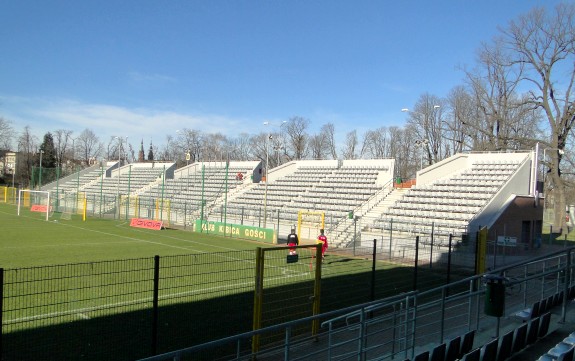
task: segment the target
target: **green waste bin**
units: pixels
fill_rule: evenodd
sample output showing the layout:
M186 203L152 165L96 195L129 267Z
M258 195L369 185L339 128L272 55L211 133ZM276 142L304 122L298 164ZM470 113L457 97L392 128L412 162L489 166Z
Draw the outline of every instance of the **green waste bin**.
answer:
M505 308L505 290L507 278L498 275L488 274L483 277L485 284L485 294L484 313L489 316L499 317L503 316Z

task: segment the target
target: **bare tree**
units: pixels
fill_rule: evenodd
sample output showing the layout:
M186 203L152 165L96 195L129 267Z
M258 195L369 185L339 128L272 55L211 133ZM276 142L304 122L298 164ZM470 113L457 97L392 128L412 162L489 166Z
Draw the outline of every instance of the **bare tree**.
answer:
M384 158L389 157L390 149L390 141L387 127L381 127L375 130L368 130L364 135L362 145L361 155L372 158Z
M309 127L310 121L305 118L296 116L289 119L289 121L284 125L286 136L286 146L292 153L291 159L300 160L305 158L307 154L308 148L308 139L307 128Z
M478 67L474 72L466 71L467 81L474 97L477 116L466 124L473 130L470 134L473 138L474 147L478 150L499 150L522 149L526 144L525 139L530 140L534 138L537 129L538 111L534 111L534 107L526 103L525 98L518 92L524 73L524 63L518 63L516 67L511 65L514 54L507 51L507 46L499 39L490 45L483 45L478 54ZM533 142L527 142L529 146Z
M89 129L85 129L78 137L76 141L78 150L81 157L86 164L90 164L90 159L95 159L100 156L103 149L103 145L100 142L98 138L93 131Z
M250 135L247 133L241 133L236 138L229 140L230 153L233 159L240 161L245 161L251 159L250 150Z
M179 131L176 140L176 145L183 151L184 157L188 153L190 154L190 158L189 162L192 163L198 161L202 159L206 160L203 153L203 140L204 135L200 131L196 130L192 130L185 128Z
M335 140L335 128L333 124L332 123L328 123L323 125L322 126L320 132L322 135L324 139L325 143L325 147L328 149L332 159L338 159L337 154Z
M509 24L507 28L501 30L501 36L498 40L509 53L507 67L521 72L521 84L530 88L528 104L542 110L547 121L550 132L550 139L544 146L557 151L549 152L550 160L547 178L554 187L553 193L555 215L554 226L566 231L565 210L565 184L561 170L563 157L562 152L565 148L575 122L575 105L572 93L575 77L575 3L561 3L550 14L543 8L536 8Z
M205 134L202 138L203 158L204 160L223 161L228 159L228 155L226 151L227 138L223 134L219 133L215 133L211 134Z
M344 146L341 151L343 159L355 159L357 158L356 149L359 143L356 130L352 130L346 134L346 139L344 145Z
M412 128L415 137L412 141L418 145L428 165L435 163L442 159L445 155L445 151L444 138L442 132L443 126L441 116L442 112L441 108L442 100L438 97L427 93L422 95L415 105L415 111L409 111L410 116L408 122L408 126Z
M330 158L331 151L329 143L321 132L309 137L308 143L311 154L312 159L322 160Z
M395 159L395 170L396 174L393 176L405 179L413 178L418 168L419 163L415 163L414 158L415 150L414 152L415 145L413 141L414 137L413 130L410 126L404 128L393 126L389 128L390 145L389 147L390 157Z
M443 130L443 136L445 140L446 152L446 157L460 152L473 150L473 140L477 131L473 126L479 116L478 113L478 107L472 94L466 90L465 86L457 86L450 91L447 99L447 103L451 112L443 120L444 127Z
M0 149L10 149L12 146L12 140L14 136L14 131L11 125L11 122L1 117L0 118Z
M17 174L19 181L23 186L28 185L32 174L32 168L35 164L35 155L37 151L39 142L38 138L32 134L29 126L25 126L25 127L18 139L18 143L17 147L18 149Z
M174 144L172 135L167 135L166 138L166 144L162 152L161 153L161 158L163 161L167 161L174 160L173 156L173 144Z
M54 145L56 154L56 158L58 166L61 167L64 163L67 157L68 161L73 158L73 153L72 144L69 144L73 131L69 130L59 129L54 131L53 136Z

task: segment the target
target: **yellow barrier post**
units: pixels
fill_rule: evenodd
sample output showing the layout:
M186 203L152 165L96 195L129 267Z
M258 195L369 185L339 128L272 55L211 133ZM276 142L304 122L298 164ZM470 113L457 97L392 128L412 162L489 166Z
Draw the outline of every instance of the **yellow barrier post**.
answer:
M487 235L488 231L486 227L482 227L478 233L477 246L477 259L476 257L477 262L476 266L477 274L481 274L485 272L486 267L486 263L485 261L486 257L487 245Z

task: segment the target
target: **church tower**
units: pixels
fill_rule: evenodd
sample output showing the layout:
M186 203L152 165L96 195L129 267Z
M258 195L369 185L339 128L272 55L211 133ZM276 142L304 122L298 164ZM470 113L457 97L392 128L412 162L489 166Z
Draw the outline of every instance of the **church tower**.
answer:
M153 147L152 142L151 140L148 154L148 161L152 161L154 160Z
M143 139L141 142L141 146L138 156L138 162L144 162L144 156Z

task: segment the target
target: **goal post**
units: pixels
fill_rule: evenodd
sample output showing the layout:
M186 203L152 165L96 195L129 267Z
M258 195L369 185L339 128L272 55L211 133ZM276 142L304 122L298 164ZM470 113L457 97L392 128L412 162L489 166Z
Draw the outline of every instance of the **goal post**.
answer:
M31 212L45 213L45 218L47 222L50 216L53 212L53 206L51 202L50 191L40 191L24 189L19 191L17 213L20 217L22 207L23 208L29 208Z
M320 244L295 246L298 257L294 259L289 247L283 246L266 248L260 247L256 248L253 322L252 329L256 331L262 328L320 314L321 296L321 276L322 272L321 249ZM280 329L262 334L255 334L252 338L252 353L257 354L262 344L271 345L286 336ZM317 336L319 329L319 319L315 319L309 323L302 324L292 329L292 336Z
M300 239L306 239L311 240L315 239L320 232L318 231L325 228L325 212L320 211L316 211L300 210L298 213L297 234Z
M73 193L64 193L59 196L58 205L57 211L61 212L60 219L67 220L71 220L73 216L80 215L85 222L86 218L86 196L85 192L75 192Z

